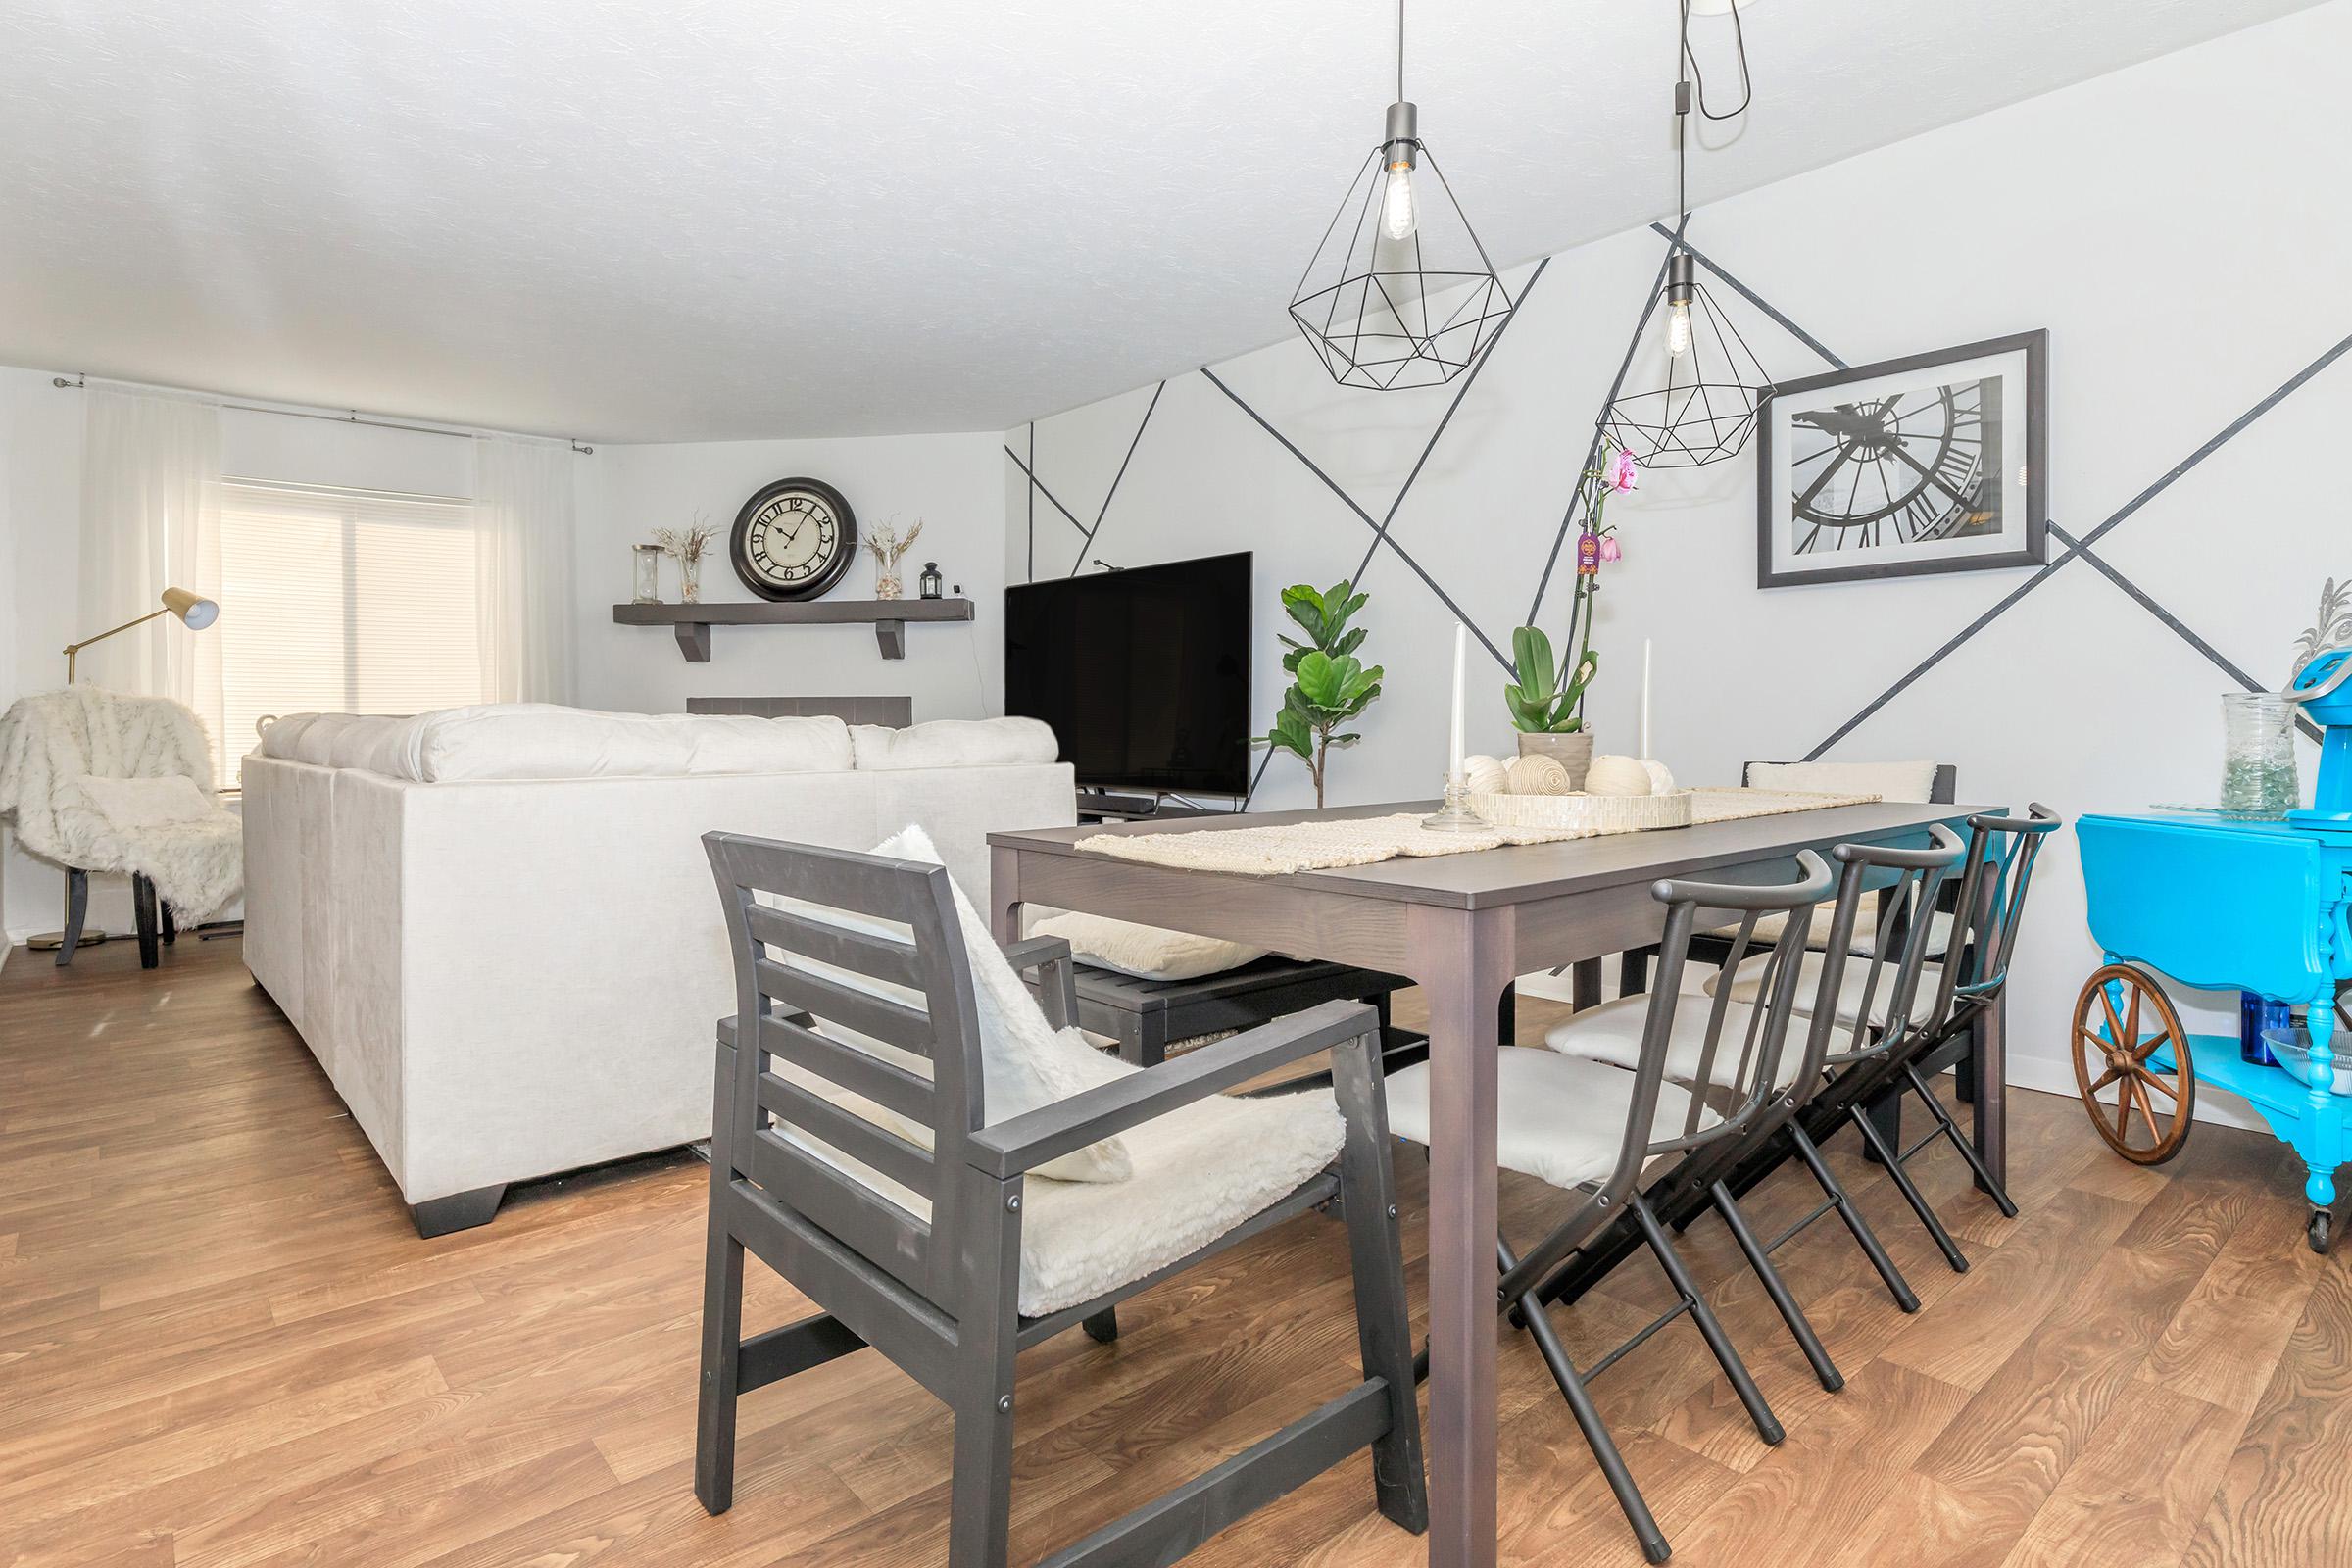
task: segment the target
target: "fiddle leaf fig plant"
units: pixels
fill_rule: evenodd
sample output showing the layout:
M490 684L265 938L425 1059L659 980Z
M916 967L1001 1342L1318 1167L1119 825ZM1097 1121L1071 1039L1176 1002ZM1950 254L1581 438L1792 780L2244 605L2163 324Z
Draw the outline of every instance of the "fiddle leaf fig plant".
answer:
M1255 740L1298 756L1309 768L1318 808L1324 805L1328 749L1359 740L1356 732L1342 732L1381 694L1382 666L1364 666L1354 655L1365 639L1366 628L1348 624L1369 599L1346 580L1325 591L1302 583L1283 590L1285 612L1305 634L1304 640L1284 634L1283 668L1294 677L1272 730Z
M1512 640L1516 681L1503 689L1514 728L1525 733L1572 733L1583 729L1579 707L1597 667L1597 655L1588 647L1582 653L1574 670L1565 681L1559 680L1553 651L1545 633L1533 625L1516 628Z

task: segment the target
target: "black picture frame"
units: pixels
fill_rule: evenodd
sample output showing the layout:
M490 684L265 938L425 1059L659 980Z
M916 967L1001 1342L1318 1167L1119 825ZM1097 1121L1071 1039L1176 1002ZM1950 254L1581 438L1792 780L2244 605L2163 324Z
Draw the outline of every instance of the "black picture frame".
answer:
M1757 411L1757 585L1759 589L2043 565L2047 558L2047 452L2048 332L2037 329L1777 383L1766 389ZM1774 453L1783 416L1791 406L1832 402L1817 395L1893 375L1905 375L2023 352L2025 407L2022 421L2002 410L2003 430L2023 429L2025 439L2024 516L2016 549L1934 555L1935 545L1914 543L1921 558L1840 565L1793 566L1776 561L1774 537L1785 516Z

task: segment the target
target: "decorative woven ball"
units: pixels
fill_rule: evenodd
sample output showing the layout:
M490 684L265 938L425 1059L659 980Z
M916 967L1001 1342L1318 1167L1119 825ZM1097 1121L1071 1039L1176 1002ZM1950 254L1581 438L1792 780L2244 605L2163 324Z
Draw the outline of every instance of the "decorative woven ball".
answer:
M1508 789L1506 766L1501 760L1492 756L1473 755L1464 758L1462 764L1466 789L1472 793L1502 793Z
M1648 774L1650 781L1650 793L1654 795L1671 794L1675 788L1674 778L1670 770L1660 761L1644 759L1642 764Z
M1555 758L1541 754L1529 754L1512 759L1505 766L1509 793L1523 795L1562 795L1570 793L1570 778L1566 767Z
M1592 795L1617 797L1642 797L1652 793L1651 775L1640 760L1625 756L1605 755L1593 757L1586 778L1586 791Z

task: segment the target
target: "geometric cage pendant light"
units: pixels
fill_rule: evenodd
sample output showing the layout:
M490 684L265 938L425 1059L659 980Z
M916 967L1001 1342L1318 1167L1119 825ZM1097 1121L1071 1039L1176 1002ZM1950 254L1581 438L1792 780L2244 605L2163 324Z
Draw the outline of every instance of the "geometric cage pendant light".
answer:
M1417 134L1417 108L1403 98L1403 0L1397 0L1397 99L1389 106L1383 140L1369 153L1296 288L1289 312L1336 382L1380 391L1441 384L1466 368L1507 318L1514 305L1434 158Z
M1759 401L1770 383L1755 354L1698 277L1694 256L1679 239L1689 222L1685 164L1694 64L1688 40L1690 0L1678 0L1682 7L1680 55L1675 98L1679 223L1652 311L1662 317L1667 373L1662 387L1624 394L1610 403L1604 416L1609 440L1649 467L1701 466L1739 455L1754 432ZM1718 116L1705 110L1702 82L1700 110L1711 119L1729 119L1743 111L1752 97L1752 85L1738 106ZM1740 57L1743 82L1747 72L1742 32Z

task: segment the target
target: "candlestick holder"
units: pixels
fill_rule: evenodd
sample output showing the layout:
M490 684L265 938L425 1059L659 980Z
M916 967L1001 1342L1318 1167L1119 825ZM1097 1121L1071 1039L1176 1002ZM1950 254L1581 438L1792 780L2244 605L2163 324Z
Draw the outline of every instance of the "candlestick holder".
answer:
M1483 832L1491 830L1491 825L1469 807L1466 781L1459 772L1451 772L1446 777L1444 790L1444 805L1440 810L1423 818L1420 825L1426 830L1441 832Z

